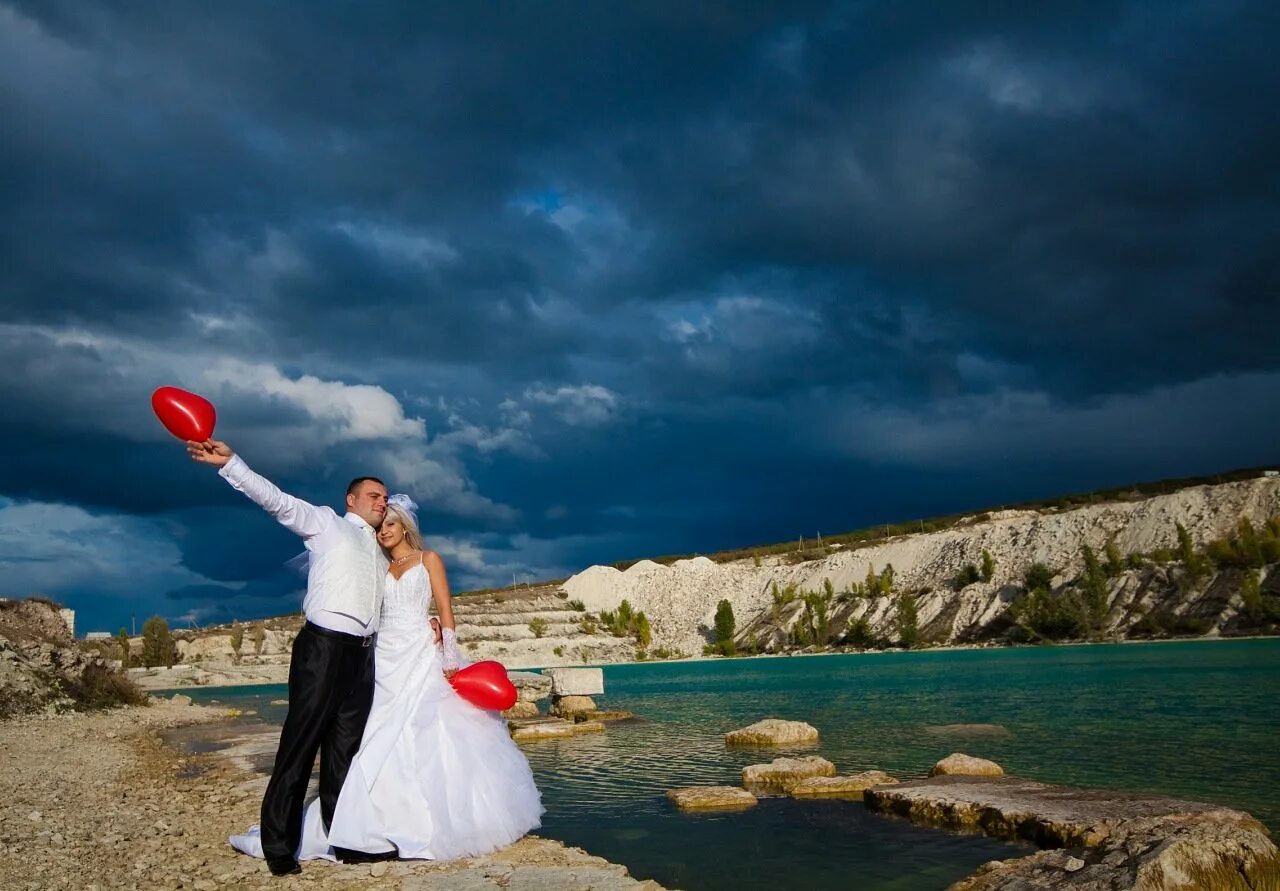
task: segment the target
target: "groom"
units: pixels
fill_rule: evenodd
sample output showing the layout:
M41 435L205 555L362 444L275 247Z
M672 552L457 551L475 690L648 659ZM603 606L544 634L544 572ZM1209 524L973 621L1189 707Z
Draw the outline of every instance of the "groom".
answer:
M374 674L374 638L388 562L375 537L387 507L387 487L375 477L359 477L348 485L344 517L327 507L317 507L285 493L251 469L224 441L187 442L188 452L195 461L220 468L218 474L304 540L309 556L308 584L303 609L306 621L292 648L288 688L289 705L272 774L261 807L261 836L263 852L271 872L278 876L302 872L295 856L301 837L306 791L317 752L321 755L319 793L326 831L331 824L338 796L360 742L372 703ZM382 858L338 849L339 858L347 862Z

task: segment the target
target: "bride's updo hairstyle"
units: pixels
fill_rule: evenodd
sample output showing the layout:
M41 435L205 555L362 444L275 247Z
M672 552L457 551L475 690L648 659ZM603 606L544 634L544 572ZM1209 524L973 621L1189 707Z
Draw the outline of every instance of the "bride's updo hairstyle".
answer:
M425 550L423 539L414 518L402 507L394 503L389 502L383 519L392 518L399 522L404 532L405 540L414 548L418 550Z

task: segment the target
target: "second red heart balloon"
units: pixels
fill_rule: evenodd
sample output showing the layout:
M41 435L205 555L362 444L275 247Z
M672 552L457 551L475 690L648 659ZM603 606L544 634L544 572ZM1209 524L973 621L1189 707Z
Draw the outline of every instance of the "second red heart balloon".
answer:
M211 437L216 423L216 411L212 403L197 394L174 387L165 386L157 389L152 396L152 407L159 420L168 431L180 440L203 442Z
M508 677L506 670L501 664L495 661L481 661L461 669L450 678L450 682L460 697L480 708L502 711L510 708L515 704L517 697L517 690Z

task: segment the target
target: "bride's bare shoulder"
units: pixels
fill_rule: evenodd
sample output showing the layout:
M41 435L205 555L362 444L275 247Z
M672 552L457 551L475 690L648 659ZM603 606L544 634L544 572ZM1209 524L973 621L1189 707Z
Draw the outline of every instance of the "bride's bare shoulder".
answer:
M443 569L443 560L437 552L425 548L422 553L422 563L429 568L437 567Z

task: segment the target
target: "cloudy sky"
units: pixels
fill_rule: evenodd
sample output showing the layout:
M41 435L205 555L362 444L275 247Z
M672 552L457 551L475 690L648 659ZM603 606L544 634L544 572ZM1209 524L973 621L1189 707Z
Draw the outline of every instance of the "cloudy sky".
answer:
M940 3L120 3L0 1L0 595L48 594L78 609L82 630L114 629L152 614L201 623L295 611L300 585L281 568L298 543L181 449L150 415L149 393L165 383L202 392L219 407L219 432L255 467L303 498L338 505L349 477L375 472L422 503L424 529L460 588L569 574L594 562L755 544L1154 478L1275 462L1280 434L1280 14L1273 2Z

